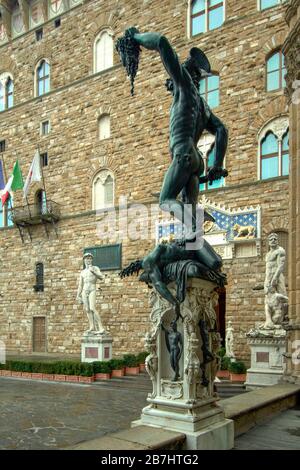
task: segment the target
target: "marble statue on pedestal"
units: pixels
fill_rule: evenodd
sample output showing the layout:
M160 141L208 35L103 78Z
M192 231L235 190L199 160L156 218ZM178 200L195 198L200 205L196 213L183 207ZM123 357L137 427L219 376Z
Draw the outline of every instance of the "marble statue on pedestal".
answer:
M226 357L234 359L235 357L234 350L233 352L234 340L234 330L232 326L232 322L230 320L226 329L225 345L226 353Z
M250 390L261 387L273 385L279 383L284 373L285 368L284 355L286 352L286 331L285 327L288 321L287 315L288 311L288 299L285 285L284 272L286 257L285 250L279 246L277 233L271 233L268 238L269 246L269 250L266 256L266 272L264 285L265 301L265 322L254 327L246 334L251 351L251 367L247 370L246 388Z
M131 80L132 92L139 61L140 47L158 52L169 77L166 84L173 100L170 112L170 152L172 160L165 176L160 193L159 205L162 210L171 214L184 225L184 237L180 239L158 244L149 254L125 267L120 274L122 278L143 271L139 278L153 290L150 295L152 307L150 317L151 329L145 340L151 352L146 359L146 366L154 388L148 399L149 406L142 410L141 424L178 430L186 434L186 449L228 449L233 447L233 422L225 419L223 410L216 405L217 397L213 387L217 366L217 353L220 347L220 336L217 331L215 306L217 295L215 289L226 284L226 276L221 272L222 260L212 247L203 239L203 222L215 219L198 206L199 184L205 182L211 183L228 175L223 165L228 139L228 131L220 119L215 116L199 92L199 80L211 75L211 67L204 52L193 46L186 61L182 64L166 37L158 33L141 33L133 27L126 30L124 36L117 41L116 48ZM205 177L203 156L196 145L205 130L215 135L215 158Z
M89 329L85 332L88 334L104 334L105 332L101 319L96 307L96 284L98 279L103 280L105 276L101 272L99 268L93 265L93 256L91 253L87 253L83 256L85 267L80 274L79 284L77 294L77 300L83 305L88 317L89 325Z
M285 284L284 271L286 259L286 255L285 251L278 243L278 235L275 233L271 233L268 238L270 249L266 256L266 274L264 286L265 296L265 310L266 320L263 329L272 329L281 328L287 313L287 309L288 299Z

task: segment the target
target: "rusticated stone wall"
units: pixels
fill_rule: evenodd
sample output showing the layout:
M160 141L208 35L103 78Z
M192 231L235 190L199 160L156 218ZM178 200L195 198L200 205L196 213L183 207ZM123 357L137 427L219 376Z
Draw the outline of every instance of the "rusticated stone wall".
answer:
M257 1L226 0L226 20L222 28L191 38L187 37L187 0L121 0L110 2L103 0L89 0L61 16L61 27L55 29L53 21L46 22L42 41L36 42L34 31L30 31L0 47L0 71L13 73L15 89L15 107L0 113L0 140L6 139L5 165L9 173L17 155L26 174L37 144L49 154L49 165L44 171L48 197L61 204L62 219L58 224L58 239L51 228L49 241L42 226L33 228L33 242L28 239L22 245L17 228L0 229L0 336L11 351L32 352L32 316L47 315L47 348L50 353L79 353L79 339L87 323L85 315L75 301L77 283L83 248L108 243L97 236L95 214L91 213L92 205L91 179L100 168L110 168L115 174L115 203L121 195L127 195L129 203L154 201L153 193L159 192L164 174L169 163L168 138L168 120L171 98L163 85L167 76L157 54L143 50L135 87L135 97L130 97L130 85L115 53L113 68L93 75L93 41L103 27L110 27L116 40L128 26L136 25L141 31L162 31L175 47L181 59L185 59L191 46L201 47L209 56L214 71L220 73L220 106L214 110L229 128L230 138L226 161L229 176L224 189L207 191L207 198L230 208L261 205L263 242L261 255L253 258L235 259L224 263L228 275L226 320L232 320L236 335L236 356L244 360L250 357L243 334L256 322L264 318L263 293L251 290L264 279L265 235L273 229L286 229L288 224L288 177L257 182L257 135L261 127L271 119L288 113L283 91L269 93L265 92L265 60L270 51L282 47L287 29L282 5L262 12L257 10ZM104 322L114 336L114 352L119 354L143 349L143 336L148 326L147 288L140 285L135 277L121 281L117 272L110 273L99 301ZM39 98L33 98L33 73L38 60L47 57L51 66L51 93ZM142 257L155 244L150 241L125 241L122 248L123 266L129 261ZM111 115L111 139L99 142L97 135L97 118L106 111ZM34 266L37 261L45 262L45 293L34 293ZM51 134L42 138L39 133L40 123L46 119L51 121ZM22 204L22 194L16 192L15 205ZM31 188L29 199L32 203L38 185Z

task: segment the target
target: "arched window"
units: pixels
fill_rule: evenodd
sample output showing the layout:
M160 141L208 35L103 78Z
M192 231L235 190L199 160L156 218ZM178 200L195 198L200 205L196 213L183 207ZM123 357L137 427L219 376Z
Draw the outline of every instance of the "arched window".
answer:
M191 3L191 36L194 36L200 33L204 33L208 31L213 30L219 27L223 24L224 20L224 0L193 0Z
M282 140L282 153L281 172L282 176L288 175L289 173L289 131L287 131Z
M280 51L277 51L270 56L267 60L266 65L266 87L267 91L274 91L279 90L285 87L286 85L285 77L286 71L284 54Z
M5 73L1 75L0 76L0 111L2 111L5 109L11 108L13 105L13 93L14 89L12 77L9 74Z
M50 68L49 64L46 60L42 60L38 66L36 72L36 94L37 96L41 96L50 91Z
M259 157L260 161L259 170L260 179L266 179L281 176L285 176L289 174L289 141L288 118L278 118L267 124L260 133L259 142Z
M279 164L278 166L279 158L279 149L278 140L276 136L270 131L261 142L261 179L266 179L274 177L279 176Z
M10 77L9 77L6 84L6 102L7 108L11 108L13 105L13 93L14 89L13 82Z
M0 111L3 111L5 108L5 87L0 81Z
M98 210L113 206L114 204L114 178L112 173L108 170L103 170L97 174L94 179L93 184L93 209Z
M107 207L113 205L113 186L114 182L112 176L110 175L108 175L104 184L104 198L105 206Z
M107 114L103 114L98 120L98 124L99 140L103 140L109 138L110 136L110 116Z
M94 72L96 73L103 70L107 69L113 66L113 39L111 33L107 31L102 31L97 37L94 44Z
M2 202L0 197L0 228L13 226L14 224L12 218L12 209L13 205L12 201L12 197L10 197L9 201L3 206Z
M203 174L204 176L207 172L208 168L210 168L214 165L216 153L215 155L215 144L213 144L213 145L208 152L205 158L204 159L205 168ZM213 181L211 185L208 183L200 184L200 191L202 191L212 189L219 188L224 186L224 179L223 176L220 180Z
M201 96L205 99L209 106L212 108L219 106L219 82L220 84L219 76L216 74L212 75L214 76L204 78L200 80L200 92Z

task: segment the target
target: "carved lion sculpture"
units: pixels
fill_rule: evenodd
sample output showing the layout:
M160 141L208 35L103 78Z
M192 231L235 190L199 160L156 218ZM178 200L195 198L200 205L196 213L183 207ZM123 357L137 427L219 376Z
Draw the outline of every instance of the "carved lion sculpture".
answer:
M244 238L248 239L256 237L255 236L255 227L251 225L247 226L242 226L238 224L233 225L233 229L236 234L234 238Z

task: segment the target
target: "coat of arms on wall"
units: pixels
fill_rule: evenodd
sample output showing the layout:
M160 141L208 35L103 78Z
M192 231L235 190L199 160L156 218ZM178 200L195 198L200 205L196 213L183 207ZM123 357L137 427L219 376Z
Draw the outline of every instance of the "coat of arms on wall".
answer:
M204 237L224 259L230 259L234 257L251 257L260 255L261 221L261 211L259 206L233 209L224 206L210 201L203 196L200 202L201 206L210 214L212 215L215 221L206 221L204 224ZM183 234L183 228L181 223L175 220L162 220L157 223L156 232L156 242L160 243L165 240L181 238Z

